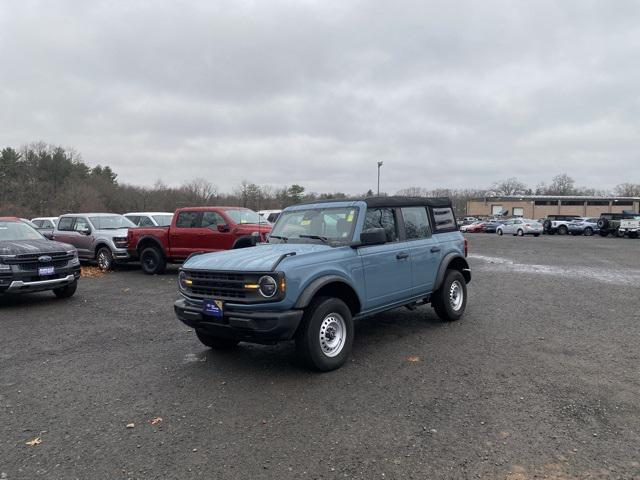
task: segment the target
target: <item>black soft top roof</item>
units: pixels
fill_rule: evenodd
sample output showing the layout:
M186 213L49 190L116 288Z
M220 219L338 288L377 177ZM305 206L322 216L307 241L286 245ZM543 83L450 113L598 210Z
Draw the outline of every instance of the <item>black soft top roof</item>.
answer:
M349 202L361 201L366 203L367 206L372 208L391 207L427 206L436 207L452 207L449 197L420 197L382 196L380 197L354 198L333 199L325 200L319 199L298 204L297 205L326 203Z

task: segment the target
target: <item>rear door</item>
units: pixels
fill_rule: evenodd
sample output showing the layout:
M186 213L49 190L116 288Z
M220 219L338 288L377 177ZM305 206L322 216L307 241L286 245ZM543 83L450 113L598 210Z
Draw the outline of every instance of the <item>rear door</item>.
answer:
M410 297L412 288L410 254L409 246L400 235L397 209L389 208L373 208L367 210L363 229L384 228L387 234L387 244L367 246L358 248L358 254L362 257L366 294L366 310L373 309L398 302Z
M412 295L430 294L434 288L438 269L442 256L442 248L433 236L427 208L423 206L401 208L402 217L406 239L410 247L412 278Z
M198 250L200 238L199 232L202 216L202 212L185 210L178 213L176 219L175 224L169 228L169 237L170 252L171 256L180 259L186 258L191 253Z

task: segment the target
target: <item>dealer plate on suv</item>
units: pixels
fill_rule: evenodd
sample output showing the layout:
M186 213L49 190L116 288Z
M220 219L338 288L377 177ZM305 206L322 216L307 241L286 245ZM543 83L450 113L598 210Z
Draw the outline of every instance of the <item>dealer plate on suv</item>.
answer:
M203 314L207 316L218 318L223 318L223 301L219 300L207 299L203 299Z
M55 271L54 267L52 266L49 266L45 267L40 267L38 268L38 272L39 276L47 276L54 275Z

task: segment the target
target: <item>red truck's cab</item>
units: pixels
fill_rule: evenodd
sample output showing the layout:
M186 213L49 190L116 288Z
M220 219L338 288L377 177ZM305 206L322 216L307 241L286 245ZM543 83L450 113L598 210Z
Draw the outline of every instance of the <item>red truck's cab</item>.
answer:
M160 273L165 269L167 263L181 263L193 253L211 252L253 246L258 241L264 241L266 236L271 230L271 224L255 212L244 207L189 207L176 209L170 227L154 227L130 228L128 235L129 252L132 256L140 259L144 271L149 274Z

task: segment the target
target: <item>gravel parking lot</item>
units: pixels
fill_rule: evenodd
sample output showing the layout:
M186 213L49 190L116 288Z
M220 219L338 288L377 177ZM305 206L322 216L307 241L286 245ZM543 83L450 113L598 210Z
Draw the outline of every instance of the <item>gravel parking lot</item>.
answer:
M82 280L77 295L65 302L48 293L0 299L0 479L18 479L329 478L460 478L507 479L640 478L640 240L549 236L530 238L470 234L470 261L473 272L468 310L461 322L442 324L430 309L398 310L358 323L352 360L342 369L326 374L311 373L297 366L292 345L262 346L243 344L233 353L213 353L201 345L191 331L176 320L171 307L177 295L176 270L152 278L132 268ZM38 437L39 445L26 445Z

